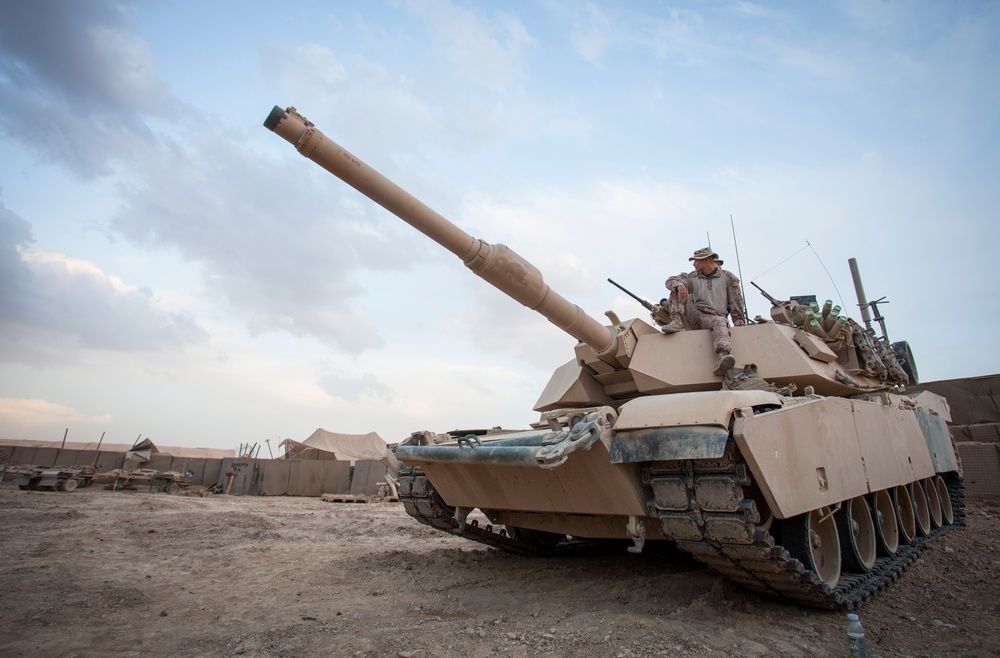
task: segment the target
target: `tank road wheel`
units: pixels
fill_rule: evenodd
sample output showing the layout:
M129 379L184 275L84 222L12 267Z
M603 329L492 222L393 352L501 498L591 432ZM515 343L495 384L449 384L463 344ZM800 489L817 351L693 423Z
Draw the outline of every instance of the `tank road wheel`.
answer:
M841 509L834 515L838 531L843 565L849 572L867 573L876 561L876 532L870 508L864 497L857 497L843 503Z
M939 475L934 480L942 510L942 518L943 524L950 525L954 523L954 514L951 502L949 491L943 477Z
M784 546L792 556L801 561L807 569L814 571L824 583L833 588L839 580L841 571L841 553L836 522L826 506L785 520L782 530Z
M893 488L893 499L896 510L897 520L900 533L900 539L901 543L908 544L912 543L916 537L916 521L913 501L907 486L900 485Z
M62 481L59 485L60 489L65 492L71 492L77 489L79 483L77 479L71 478L67 478Z
M522 541L536 548L553 548L565 539L566 536L550 532L511 526L506 526L508 533L513 539Z
M928 501L928 507L932 529L940 528L942 525L942 515L943 515L940 498L933 478L928 478L919 483L924 490Z
M171 482L164 487L164 492L169 495L175 495L180 493L182 488L181 485L175 482Z
M917 530L919 536L929 536L931 529L931 525L929 507L927 496L923 488L919 482L915 482L908 486L912 494L914 505L915 515Z
M891 496L888 490L882 490L874 493L872 498L877 542L877 554L888 557L894 556L898 549L900 538L896 510Z

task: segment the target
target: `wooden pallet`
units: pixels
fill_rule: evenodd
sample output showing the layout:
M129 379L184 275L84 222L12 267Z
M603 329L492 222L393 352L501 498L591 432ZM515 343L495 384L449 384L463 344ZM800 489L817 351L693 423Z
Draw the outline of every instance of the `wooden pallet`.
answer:
M354 495L332 494L323 494L320 500L327 502L352 503L368 503L368 497L364 495Z

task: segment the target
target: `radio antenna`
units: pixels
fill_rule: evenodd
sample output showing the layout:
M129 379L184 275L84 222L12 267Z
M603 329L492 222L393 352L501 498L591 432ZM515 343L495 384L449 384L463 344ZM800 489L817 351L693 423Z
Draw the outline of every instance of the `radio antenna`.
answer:
M742 295L743 295L744 307L744 322L749 322L749 317L748 308L746 304L746 300L745 287L743 282L743 278L735 230L732 214L730 214L731 225L733 236L735 252Z

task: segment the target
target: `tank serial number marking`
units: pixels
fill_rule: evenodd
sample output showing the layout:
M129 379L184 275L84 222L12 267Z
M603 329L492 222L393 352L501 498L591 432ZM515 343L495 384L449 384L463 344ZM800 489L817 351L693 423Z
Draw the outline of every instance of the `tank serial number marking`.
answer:
M349 153L345 151L342 152L343 157L349 160L353 164L357 167L361 167L361 162Z

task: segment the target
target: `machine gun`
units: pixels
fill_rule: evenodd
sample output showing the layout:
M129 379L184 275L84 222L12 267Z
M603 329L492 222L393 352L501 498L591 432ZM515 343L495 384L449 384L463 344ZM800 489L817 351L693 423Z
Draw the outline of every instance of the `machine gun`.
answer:
M769 294L757 284L751 280L751 284L758 289L761 294L772 304L772 308L776 308L781 306L782 302Z
M616 282L612 279L608 277L607 281L640 303L645 308L650 311L654 321L661 325L669 323L670 319L666 307L666 300L662 298L658 304L654 304L636 295Z

